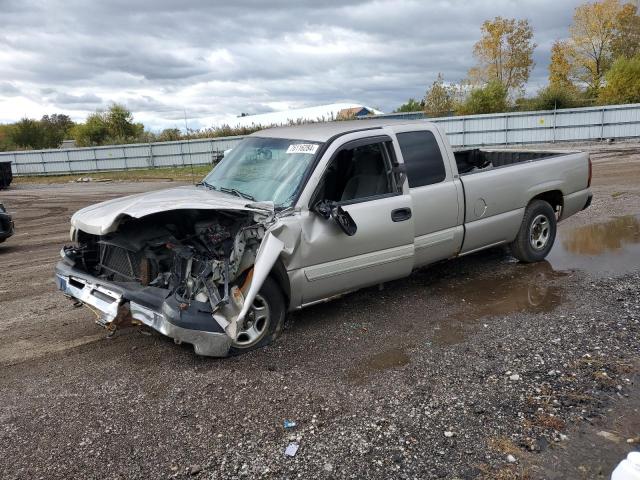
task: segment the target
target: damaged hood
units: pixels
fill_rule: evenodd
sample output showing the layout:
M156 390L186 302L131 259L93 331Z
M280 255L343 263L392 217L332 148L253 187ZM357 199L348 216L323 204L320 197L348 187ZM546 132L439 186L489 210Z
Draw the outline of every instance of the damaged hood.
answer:
M116 230L122 218L127 217L139 218L152 214L166 211L187 209L238 210L257 212L265 214L273 211L273 204L252 202L238 197L209 189L203 186L187 186L133 195L102 202L82 209L75 213L70 220L73 228L95 235L103 235Z

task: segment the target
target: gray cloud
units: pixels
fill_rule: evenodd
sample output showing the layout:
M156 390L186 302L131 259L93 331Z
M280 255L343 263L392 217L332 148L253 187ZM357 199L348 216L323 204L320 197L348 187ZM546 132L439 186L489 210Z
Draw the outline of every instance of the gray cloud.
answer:
M16 86L11 83L7 82L0 82L0 95L2 96L11 97L21 95L21 91Z
M55 93L53 97L53 102L58 105L99 105L103 104L103 99L98 96L94 94L90 94L76 95L64 93Z
M421 97L440 71L450 81L462 80L473 63L472 46L479 37L481 21L496 16L528 18L535 29L536 65L528 89L535 90L546 82L550 43L566 35L574 7L581 0L479 0L475 1L443 0L437 2L376 0L284 1L238 0L221 4L207 0L180 2L174 0L89 2L78 0L2 0L3 27L0 39L0 99L23 97L41 114L62 110L79 119L95 108L114 100L128 104L136 116L152 126L172 125L187 113L195 122L246 112L257 113L278 109L285 105L300 106L342 101L357 101L389 111L410 97ZM20 117L23 111L8 112L4 107L3 118Z

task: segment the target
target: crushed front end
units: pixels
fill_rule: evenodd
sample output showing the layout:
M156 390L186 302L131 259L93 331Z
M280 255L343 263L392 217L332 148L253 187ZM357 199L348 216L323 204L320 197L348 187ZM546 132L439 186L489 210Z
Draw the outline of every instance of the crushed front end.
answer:
M273 216L249 210L206 210L190 209L165 211L138 218L124 216L110 233L98 235L72 229L73 245L64 247L61 252L62 260L56 265L55 274L58 288L66 295L86 305L97 314L98 323L111 330L133 322L140 322L175 340L192 344L197 355L226 356L238 340L244 324L246 312L242 310L252 282L257 255Z

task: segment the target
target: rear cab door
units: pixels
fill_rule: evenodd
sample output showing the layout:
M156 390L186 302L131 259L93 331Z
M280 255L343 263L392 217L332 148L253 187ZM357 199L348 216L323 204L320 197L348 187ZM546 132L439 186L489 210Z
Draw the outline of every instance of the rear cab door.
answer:
M345 134L332 142L316 167L299 199L300 217L302 232L301 244L293 264L298 268L295 276L302 285L302 304L309 304L341 293L409 275L413 267L413 243L414 229L411 200L404 178L397 170L396 150L392 136L380 129ZM333 219L325 219L312 209L321 200L328 200L348 212L355 222L358 231L352 236L345 234Z
M455 256L460 250L464 236L464 192L458 174L453 153L446 137L435 125L427 123L414 123L389 127L395 135L394 144L399 156L404 162L412 204L414 232L414 264L415 268Z

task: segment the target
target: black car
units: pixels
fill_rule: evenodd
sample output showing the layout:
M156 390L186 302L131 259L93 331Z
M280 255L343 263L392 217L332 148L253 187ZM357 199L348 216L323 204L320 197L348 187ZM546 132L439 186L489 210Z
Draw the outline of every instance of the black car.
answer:
M4 242L8 238L13 235L14 231L14 223L11 216L7 212L2 203L0 203L0 243Z

